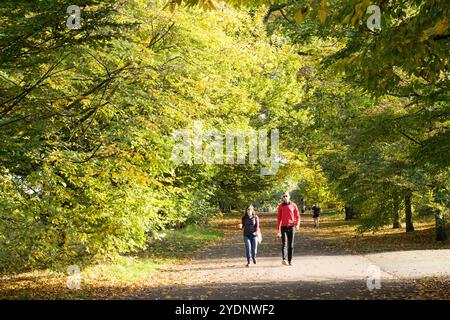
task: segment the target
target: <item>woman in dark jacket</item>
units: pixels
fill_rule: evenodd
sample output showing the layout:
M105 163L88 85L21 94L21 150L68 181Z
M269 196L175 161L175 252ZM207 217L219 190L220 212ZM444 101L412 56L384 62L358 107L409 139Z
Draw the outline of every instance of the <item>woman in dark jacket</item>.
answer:
M316 202L312 208L313 213L314 225L315 228L319 228L319 223L321 211L321 209L320 207Z
M241 224L239 224L239 228L243 229L245 246L246 251L247 263L246 267L250 267L250 258L252 258L254 264L256 264L256 260L258 237L257 237L259 230L259 218L256 214L252 205L250 205L246 210L246 214L242 218Z

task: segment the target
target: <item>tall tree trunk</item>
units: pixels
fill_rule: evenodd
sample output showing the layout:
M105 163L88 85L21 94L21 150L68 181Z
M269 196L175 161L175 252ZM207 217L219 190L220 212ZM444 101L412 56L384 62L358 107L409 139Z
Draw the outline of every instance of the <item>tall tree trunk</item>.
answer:
M447 236L445 226L445 220L443 215L438 208L437 210L436 208L435 214L436 234L436 241L443 241L447 240Z
M222 201L218 201L218 205L221 212L225 212L224 203Z
M393 202L393 228L401 228L400 219L400 208L398 199L396 197Z
M345 220L350 220L354 218L354 210L350 207L345 206L344 208L345 212Z
M405 196L405 210L406 228L406 232L413 232L414 230L413 222L412 218L411 199L411 194L409 191Z

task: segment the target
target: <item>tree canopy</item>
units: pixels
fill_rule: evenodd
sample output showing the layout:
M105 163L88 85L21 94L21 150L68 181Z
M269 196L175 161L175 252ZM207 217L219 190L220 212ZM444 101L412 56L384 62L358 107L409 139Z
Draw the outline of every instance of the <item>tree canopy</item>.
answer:
M55 265L69 261L91 261L138 250L146 246L149 234L191 223L205 223L218 212L242 208L251 203L262 206L275 205L281 191L291 190L312 202L351 207L362 216L362 231L399 221L399 213L413 198L413 206L426 206L436 215L437 240L445 239L445 221L449 208L449 54L449 2L444 0L380 1L376 3L381 13L380 28L368 29L367 20L372 18L369 1L224 1L172 0L167 2L91 0L81 6L81 29L69 29L66 25L70 1L61 0L19 1L5 0L0 8L0 203L0 268L4 270ZM196 123L219 132L278 129L280 133L280 168L276 175L260 175L261 164L199 164L173 163L171 153L177 142L172 135L175 129L193 129Z

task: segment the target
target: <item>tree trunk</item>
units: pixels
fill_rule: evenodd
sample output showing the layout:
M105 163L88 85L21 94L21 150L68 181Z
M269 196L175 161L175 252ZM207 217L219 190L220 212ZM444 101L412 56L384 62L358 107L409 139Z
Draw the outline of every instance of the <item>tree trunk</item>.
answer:
M354 218L354 210L350 207L345 206L344 208L345 212L345 220L350 220Z
M406 228L406 232L413 232L414 230L413 222L412 218L411 199L411 193L407 193L405 196L405 210Z
M232 212L231 211L231 205L228 203L224 201L219 201L219 207L221 211L221 212L226 213Z
M395 229L397 228L401 228L400 219L400 208L399 204L398 199L394 199L393 206L393 228Z
M445 226L445 220L443 215L438 208L437 210L436 208L435 214L436 234L436 241L443 241L447 240L447 236Z

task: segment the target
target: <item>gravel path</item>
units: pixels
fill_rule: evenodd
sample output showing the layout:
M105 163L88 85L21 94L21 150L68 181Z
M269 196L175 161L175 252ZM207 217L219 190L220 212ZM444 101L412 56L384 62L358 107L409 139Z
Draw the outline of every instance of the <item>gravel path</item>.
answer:
M312 228L312 218L306 215L302 217L303 225L295 236L293 266L282 266L281 261L281 241L276 236L275 228L276 218L273 214L260 214L263 236L263 242L258 248L257 264L247 269L242 234L234 225L224 225L225 237L220 242L199 253L191 263L163 270L159 276L170 278L171 285L161 285L155 287L154 283L133 295L132 299L409 299L418 296L414 278L430 275L450 275L450 250L406 251L363 255L344 252L330 243L317 238ZM379 268L381 289L369 290L366 284L373 268Z

